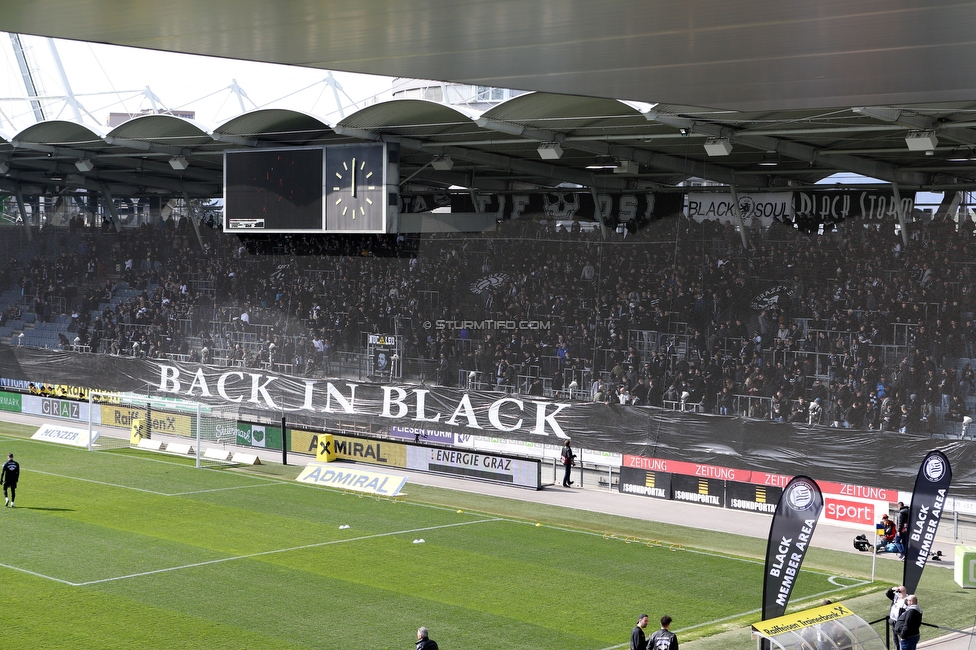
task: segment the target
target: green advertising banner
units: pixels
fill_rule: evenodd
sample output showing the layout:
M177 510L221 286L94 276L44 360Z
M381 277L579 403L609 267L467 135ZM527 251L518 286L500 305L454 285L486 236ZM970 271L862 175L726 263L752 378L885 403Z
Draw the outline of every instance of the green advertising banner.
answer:
M280 450L282 446L281 428L262 425L254 425L241 422L237 422L237 444L247 446Z
M14 412L18 413L22 412L22 402L21 395L17 393L0 392L0 410Z

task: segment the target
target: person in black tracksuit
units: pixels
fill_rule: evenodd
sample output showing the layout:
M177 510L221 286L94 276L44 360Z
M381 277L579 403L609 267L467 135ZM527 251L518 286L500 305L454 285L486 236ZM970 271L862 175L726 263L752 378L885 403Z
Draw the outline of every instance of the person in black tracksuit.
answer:
M678 650L679 646L676 635L669 630L672 621L672 617L668 615L661 616L661 628L650 636L647 641L647 650Z
M632 631L630 645L630 650L646 650L647 646L647 642L644 632L648 622L648 614L641 614L636 625Z
M6 506L14 507L14 503L16 494L16 489L19 478L20 469L19 464L15 461L12 453L10 453L6 462L0 470L0 483L2 483ZM8 498L8 489L9 487L10 493Z

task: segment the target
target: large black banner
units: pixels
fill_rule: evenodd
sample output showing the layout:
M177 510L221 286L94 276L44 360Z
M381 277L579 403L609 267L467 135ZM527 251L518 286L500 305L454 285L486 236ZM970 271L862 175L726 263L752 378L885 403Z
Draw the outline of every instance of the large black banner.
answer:
M807 219L819 224L829 224L838 223L849 219L880 220L897 220L898 210L903 210L906 217L911 216L914 208L915 192L906 191L900 195L901 203L897 202L892 191L888 189L865 188L856 190L837 190L829 189L813 191L795 191L793 197L793 208L798 224Z
M941 517L952 478L952 470L948 459L945 454L937 450L929 453L922 462L917 476L911 504L909 526L905 551L903 582L908 594L914 593L929 557Z
M235 410L242 416L279 421L283 411L294 427L333 431L343 430L390 436L398 428L422 428L451 437L477 435L525 442L560 445L567 436L582 448L790 476L811 475L820 480L909 491L919 468L907 459L921 458L932 449L932 439L915 434L852 430L666 410L658 408L547 399L522 395L403 384L384 384L342 379L313 379L272 373L258 368L232 368L0 345L0 379L175 397ZM956 468L955 488L976 490L976 446L969 441L947 440L938 447ZM886 454L877 453L883 443Z
M567 191L562 192L486 194L481 192L473 197L467 194L456 194L451 197L451 212L480 212L494 215L499 219L517 218L523 215L541 215L558 220L594 220L597 213L591 192ZM629 192L598 193L599 213L606 224L627 224L631 222L641 223L679 214L683 211L684 197L682 193L657 193L649 191L633 191Z
M816 482L805 476L796 476L785 487L778 503L770 526L764 574L762 613L762 621L784 615L787 605L824 504L823 496Z

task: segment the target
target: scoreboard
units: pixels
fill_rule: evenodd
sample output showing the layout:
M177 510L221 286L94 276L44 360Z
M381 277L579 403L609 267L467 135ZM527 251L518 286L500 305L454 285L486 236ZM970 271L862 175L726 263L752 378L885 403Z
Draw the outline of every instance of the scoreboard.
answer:
M223 228L225 232L246 233L387 233L396 220L398 202L399 156L395 145L384 143L363 143L313 147L226 151L224 155L224 205Z

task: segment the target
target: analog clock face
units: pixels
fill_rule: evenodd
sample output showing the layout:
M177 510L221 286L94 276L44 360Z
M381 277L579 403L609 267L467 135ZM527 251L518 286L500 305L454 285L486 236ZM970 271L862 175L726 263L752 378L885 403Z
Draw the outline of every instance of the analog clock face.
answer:
M370 144L329 147L326 153L326 190L327 194L326 221L328 231L352 231L383 232L385 228L384 175L385 157L383 144Z

